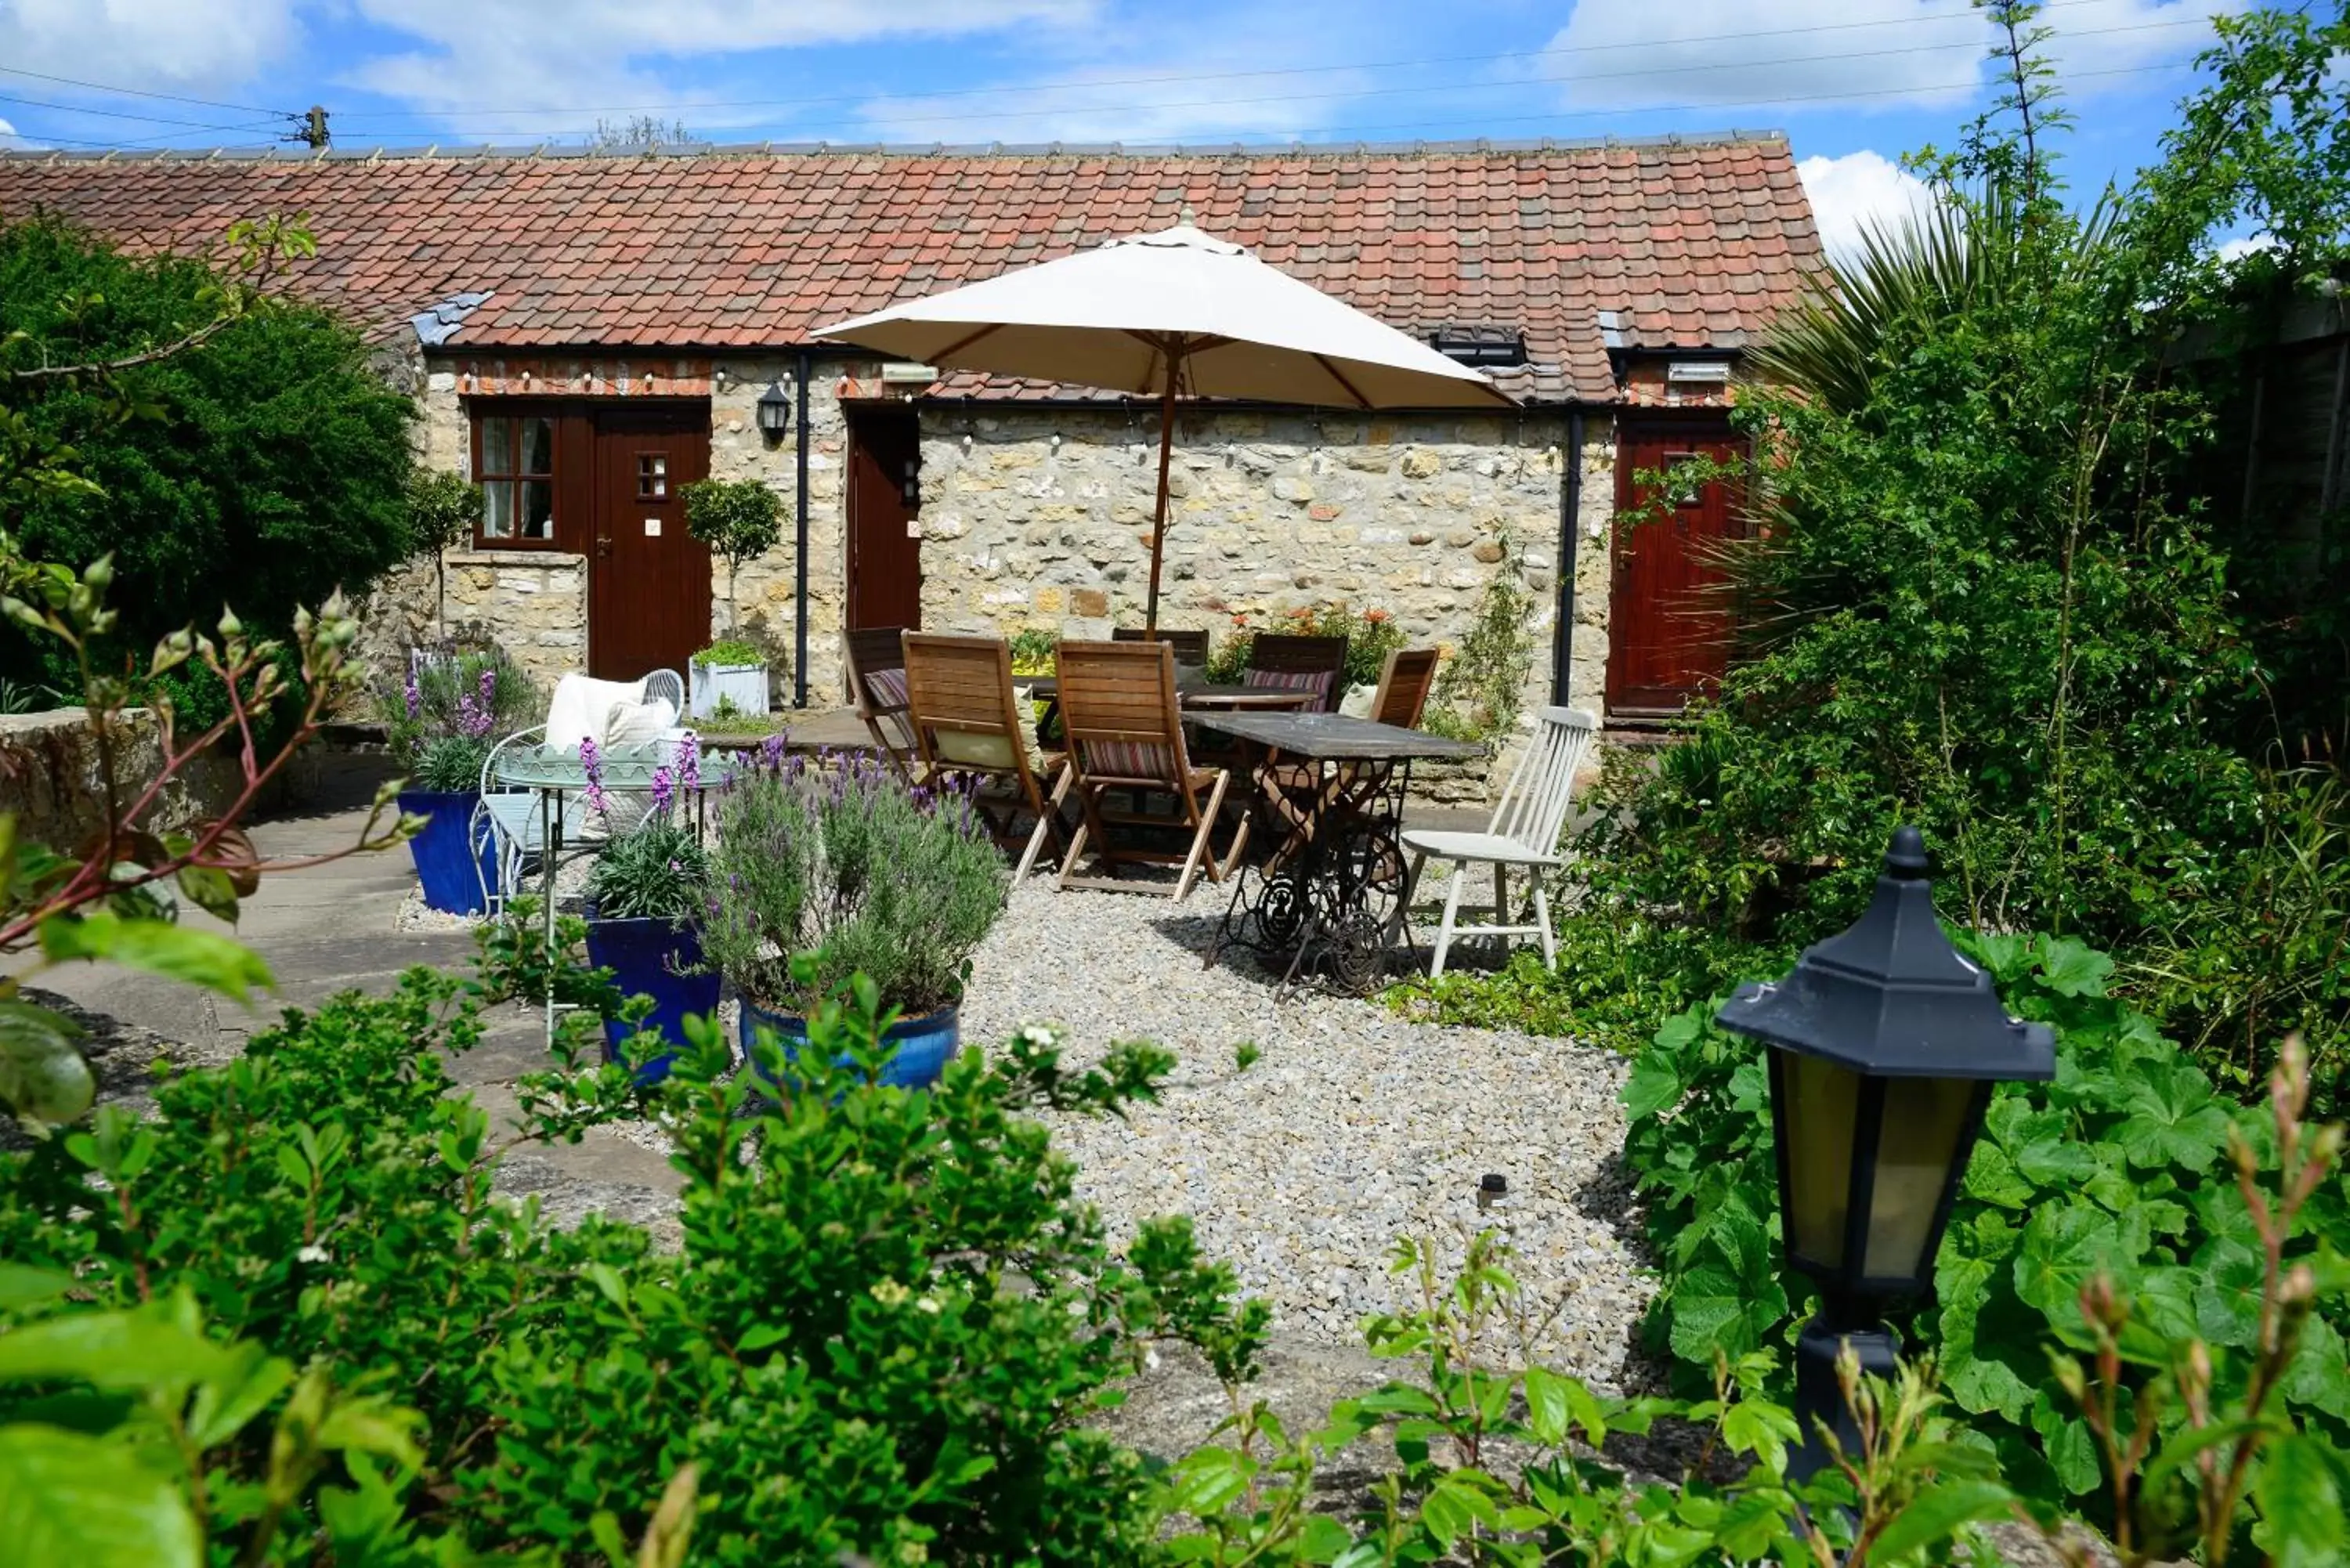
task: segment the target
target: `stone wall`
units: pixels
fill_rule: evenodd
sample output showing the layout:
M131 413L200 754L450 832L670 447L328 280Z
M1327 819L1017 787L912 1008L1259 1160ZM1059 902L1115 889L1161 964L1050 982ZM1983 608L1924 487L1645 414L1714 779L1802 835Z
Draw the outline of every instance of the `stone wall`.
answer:
M1450 643L1467 628L1509 535L1534 594L1536 642L1528 705L1549 700L1565 433L1564 414L1362 416L1218 410L1180 420L1162 588L1162 623L1222 631L1242 616L1261 626L1288 608L1337 603L1388 609L1415 643ZM1143 621L1157 452L1157 415L1148 409L1055 408L938 402L921 405L923 621L931 629L1000 633L1045 625L1066 636L1095 636ZM712 477L764 480L785 504L783 545L742 568L735 588L743 633L769 650L778 701L789 702L795 629L794 439L769 444L755 426L755 401L772 381L792 387L795 362L779 355L724 359L711 375ZM586 660L586 561L571 555L459 550L447 556L447 628L497 640L544 680ZM847 602L847 421L843 397L876 394L878 366L822 361L809 389L809 697L817 708L843 701L838 644ZM1573 701L1596 709L1604 693L1614 449L1608 420L1586 416L1571 663ZM369 649L384 664L441 626L429 562L417 561L378 589L368 609ZM464 467L470 437L457 373L418 365L421 455L436 466ZM713 636L730 622L725 566L713 563Z
M1262 628L1290 609L1336 603L1388 610L1415 645L1449 645L1468 628L1510 538L1535 599L1527 708L1550 701L1565 421L1562 415L1371 417L1222 411L1180 419L1161 585L1160 624L1224 632L1241 618ZM923 621L931 629L1004 635L1040 625L1066 637L1098 637L1145 619L1157 454L1155 421L1144 412L966 407L927 407L923 419ZM1606 418L1586 418L1569 696L1596 711L1604 696L1609 575L1606 524L1613 507L1614 436Z
M31 714L0 714L0 813L14 817L17 840L47 845L65 854L103 827L106 816L105 773L87 708L76 706ZM242 776L232 760L210 753L191 762L160 793L140 824L151 831L168 832L215 817L241 794ZM123 710L112 729L114 769L121 801L127 805L154 783L163 763L157 716L147 708Z

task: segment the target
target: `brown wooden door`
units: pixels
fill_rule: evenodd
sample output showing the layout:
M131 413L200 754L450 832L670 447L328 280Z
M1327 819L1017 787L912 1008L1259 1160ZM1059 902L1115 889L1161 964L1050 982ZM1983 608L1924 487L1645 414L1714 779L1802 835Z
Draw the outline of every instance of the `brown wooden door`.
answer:
M914 514L906 504L906 481L919 462L918 422L911 410L877 409L854 410L849 419L848 558L848 630L892 627L917 628L920 626L920 543L910 527Z
M712 603L711 551L688 533L680 487L707 476L709 458L709 415L707 404L602 406L594 412L594 538L590 549L589 672L604 680L632 680L658 668L684 673L689 657L709 642Z
M1611 714L1677 713L1691 696L1718 683L1726 669L1732 628L1729 604L1720 590L1721 573L1707 557L1710 545L1734 535L1740 527L1729 486L1718 483L1688 486L1665 512L1639 524L1617 524L1614 539L1607 702ZM1727 459L1743 449L1724 424L1627 425L1619 441L1617 465L1618 510L1647 504L1654 493L1634 481L1639 471L1667 472L1702 454Z

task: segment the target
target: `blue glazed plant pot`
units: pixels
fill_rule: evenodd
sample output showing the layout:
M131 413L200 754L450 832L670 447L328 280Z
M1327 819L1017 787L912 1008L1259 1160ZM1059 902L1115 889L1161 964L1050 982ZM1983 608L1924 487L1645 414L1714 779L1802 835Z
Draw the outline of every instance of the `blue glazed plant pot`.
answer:
M640 1028L658 1032L673 1048L686 1045L682 1020L690 1014L714 1015L719 1004L721 978L716 972L677 972L699 969L703 957L697 931L690 926L676 928L664 920L650 918L600 919L588 908L587 946L591 965L614 971L615 984L624 996L649 995L656 1005ZM676 1053L673 1049L639 1063L635 1080L650 1086L668 1076ZM607 1061L621 1061L620 1048L631 1031L617 1020L605 1023Z
M471 840L471 827L479 795L476 792L402 791L396 799L401 812L428 817L426 826L408 843L427 906L441 912L475 916L485 913L484 888L495 893L499 883L494 841L486 836L478 845Z
M959 1009L951 1006L925 1015L905 1017L882 1034L882 1044L893 1047L877 1081L887 1086L919 1088L934 1085L960 1046ZM757 1064L751 1051L757 1028L772 1029L788 1059L795 1059L806 1041L806 1023L804 1018L771 1012L744 1000L741 1011L740 1034L744 1058ZM849 1059L844 1055L837 1060L845 1066Z

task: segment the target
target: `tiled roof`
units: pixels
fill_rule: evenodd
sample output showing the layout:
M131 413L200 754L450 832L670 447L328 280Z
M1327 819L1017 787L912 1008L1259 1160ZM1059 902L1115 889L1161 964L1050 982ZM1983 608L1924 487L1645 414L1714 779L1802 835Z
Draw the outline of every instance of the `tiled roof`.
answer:
M1786 142L1773 135L1620 143L1187 151L712 151L630 157L492 153L261 156L13 154L0 158L0 217L53 210L145 249L203 250L238 217L307 213L319 252L296 268L296 286L387 332L435 312L442 349L722 349L796 346L815 326L1176 220L1188 203L1201 226L1414 334L1453 324L1523 327L1534 366L1497 378L1520 397L1606 400L1615 396L1597 313L1614 310L1629 348L1738 347L1788 299L1821 247ZM487 292L471 309L441 310L459 296Z

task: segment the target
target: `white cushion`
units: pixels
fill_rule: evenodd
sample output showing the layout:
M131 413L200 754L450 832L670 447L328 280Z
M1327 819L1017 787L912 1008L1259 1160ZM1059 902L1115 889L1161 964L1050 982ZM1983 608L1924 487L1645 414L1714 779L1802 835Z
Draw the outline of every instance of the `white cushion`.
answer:
M642 698L643 681L619 682L598 680L579 673L568 673L559 678L550 706L544 744L553 751L577 751L583 740L595 736L602 743L611 709L618 702L638 703Z
M674 725L678 715L675 707L665 699L642 703L632 699L614 702L609 707L598 738L598 745L610 752L650 746L660 740Z
M1404 846L1439 859L1493 863L1549 866L1560 863L1557 855L1536 852L1502 836L1482 832L1407 830L1399 836Z
M1338 711L1342 715L1366 719L1371 718L1378 690L1377 684L1358 683L1349 687L1341 701Z

